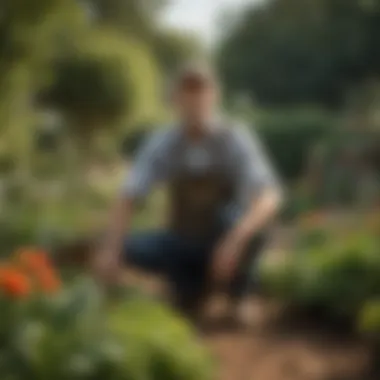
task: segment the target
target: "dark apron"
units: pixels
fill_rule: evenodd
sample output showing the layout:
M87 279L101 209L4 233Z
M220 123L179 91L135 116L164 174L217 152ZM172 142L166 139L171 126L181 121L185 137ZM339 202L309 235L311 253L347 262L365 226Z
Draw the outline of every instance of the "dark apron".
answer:
M206 275L211 263L214 246L228 229L233 228L234 221L226 222L223 215L227 207L232 205L236 197L236 190L232 180L228 178L221 162L217 162L211 169L200 174L195 174L188 171L179 170L168 185L169 207L169 228L183 237L202 241L211 242L210 251L202 261ZM254 238L241 259L235 277L230 284L221 284L222 288L234 298L239 298L247 288L253 261L265 241L264 236L259 236ZM204 281L201 285L203 296L214 290L219 284L210 284L208 279L205 275ZM176 155L178 164L182 163L184 150L179 146ZM217 152L216 157L223 157L223 152Z
M206 174L201 176L184 176L172 182L169 190L170 198L170 228L185 238L213 242L210 246L210 252L207 252L203 262L205 272L204 281L195 298L199 299L214 291L223 291L235 300L240 299L246 292L257 288L257 276L252 276L256 260L267 239L267 233L254 237L242 256L236 272L231 283L223 284L210 283L207 274L211 264L214 246L228 229L233 228L234 220L227 222L222 218L223 210L233 199L233 188L223 176L216 174ZM193 290L197 293L195 283Z
M233 200L233 187L225 177L218 173L205 173L201 175L183 175L172 181L169 187L169 208L170 212L169 227L176 232L184 236L197 239L201 239L219 232L221 227L221 222L220 218L222 210Z

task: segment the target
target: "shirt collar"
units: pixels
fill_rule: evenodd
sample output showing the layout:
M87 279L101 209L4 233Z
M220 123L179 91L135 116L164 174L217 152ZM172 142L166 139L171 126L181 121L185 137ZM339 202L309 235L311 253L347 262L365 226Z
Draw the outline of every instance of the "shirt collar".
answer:
M222 116L218 114L214 116L213 116L208 123L207 127L204 130L204 135L200 138L202 139L215 133L222 127ZM187 133L185 125L181 124L179 124L179 129L182 136L186 139L189 137Z

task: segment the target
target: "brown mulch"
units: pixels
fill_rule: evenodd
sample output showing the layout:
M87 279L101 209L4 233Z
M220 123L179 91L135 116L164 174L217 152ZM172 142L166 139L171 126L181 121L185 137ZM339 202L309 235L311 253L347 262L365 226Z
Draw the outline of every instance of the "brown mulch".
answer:
M374 358L369 345L347 335L341 334L316 325L291 326L283 324L279 315L274 315L270 305L261 299L251 300L251 307L256 308L256 321L254 317L250 326L239 329L213 331L202 336L216 356L220 366L217 380L375 380L380 378L370 373Z
M216 380L380 380L380 376L371 374L374 361L373 353L369 344L361 341L339 326L326 325L317 318L308 321L306 316L298 316L286 313L281 306L260 297L256 297L245 301L246 312L242 315L250 322L239 326L219 325L217 322L224 313L226 307L221 300L211 301L205 319L208 327L200 329L201 338L215 356L219 364L218 373ZM134 282L144 283L145 290L150 293L160 287L160 282L135 275Z

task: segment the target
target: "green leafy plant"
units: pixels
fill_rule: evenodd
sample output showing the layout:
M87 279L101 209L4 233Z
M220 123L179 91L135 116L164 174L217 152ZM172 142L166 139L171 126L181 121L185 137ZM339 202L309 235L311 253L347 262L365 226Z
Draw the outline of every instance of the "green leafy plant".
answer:
M305 308L313 306L321 307L331 316L347 317L354 320L367 301L380 296L380 242L375 221L367 217L367 223L357 220L361 228L357 226L352 229L345 229L340 231L337 226L334 230L327 222L322 220L318 216L316 225L303 225L303 231L301 228L299 243L293 254L289 254L285 262L263 262L261 269L262 282L268 293L285 300L290 304Z
M361 310L358 316L357 323L358 330L362 333L368 336L374 336L378 340L380 340L380 298L377 298L367 301Z
M110 298L105 296L91 279L78 277L63 287L46 254L33 250L23 250L2 265L0 272L0 300L2 311L0 319L0 371L3 377L16 380L31 379L42 380L55 378L60 380L83 379L135 380L145 379L160 380L207 380L212 378L212 360L195 339L190 328L183 322L164 307L137 295L118 294Z

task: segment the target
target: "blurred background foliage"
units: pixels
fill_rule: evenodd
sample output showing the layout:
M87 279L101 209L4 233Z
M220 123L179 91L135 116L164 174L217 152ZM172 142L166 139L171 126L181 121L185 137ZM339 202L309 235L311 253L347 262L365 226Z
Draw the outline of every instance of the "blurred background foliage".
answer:
M185 60L203 53L201 43L189 34L176 32L162 26L158 21L166 1L134 1L114 0L110 1L40 0L31 6L27 0L3 1L0 6L0 66L2 73L0 80L0 138L1 202L3 221L7 228L6 237L12 236L10 229L15 228L15 244L19 239L24 224L30 224L29 229L43 230L52 223L55 213L69 214L60 210L69 202L73 215L66 223L74 231L86 206L77 207L89 198L99 199L96 190L92 191L91 180L92 167L120 160L119 155L134 133L141 133L146 127L160 123L168 117L163 100L163 86L175 67Z
M22 220L25 213L33 214L31 225L38 230L53 229L52 222L62 231L57 213L68 214L71 207L73 216L68 228L74 231L79 227L84 210L96 208L104 208L110 195L122 175L120 163L131 156L151 129L165 125L171 116L165 104L165 89L174 71L183 62L194 58L207 57L215 62L222 78L225 91L225 108L228 113L244 120L260 133L284 182L292 189L285 215L292 217L301 211L324 203L340 201L343 180L336 180L348 141L356 141L356 133L362 133L364 142L361 155L367 157L369 171L379 173L379 155L366 153L378 151L379 140L374 137L379 127L380 91L379 79L380 55L380 2L376 0L272 0L249 4L237 11L225 11L220 20L219 37L211 47L189 32L170 28L159 20L171 1L105 0L37 0L32 7L26 0L4 0L0 5L0 172L0 201L4 223L9 225L13 219ZM346 181L358 181L358 170L350 169ZM104 185L106 173L108 185Z
M315 103L335 108L344 104L348 91L372 77L378 77L380 64L379 46L380 4L378 0L272 0L247 10L238 21L228 28L229 33L225 38L219 50L219 61L223 71L226 85L229 91L243 90L254 96L260 104L269 104L290 105L300 103Z

